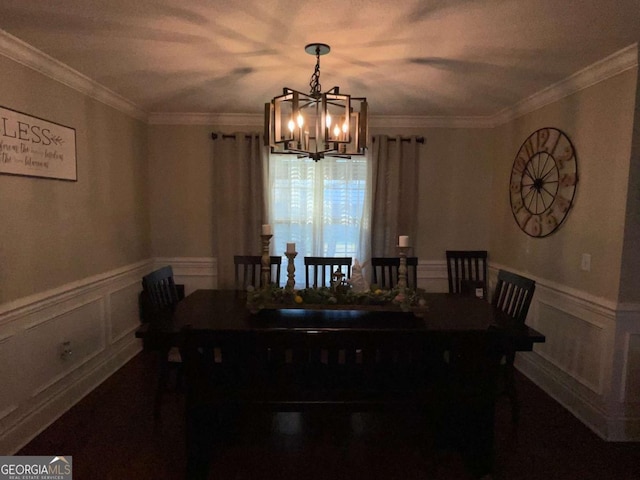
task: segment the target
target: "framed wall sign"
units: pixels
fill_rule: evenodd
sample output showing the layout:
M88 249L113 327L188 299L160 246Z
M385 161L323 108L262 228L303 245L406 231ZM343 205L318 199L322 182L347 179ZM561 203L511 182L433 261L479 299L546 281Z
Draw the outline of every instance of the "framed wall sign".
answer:
M4 107L0 107L0 173L5 174L30 176L65 180L77 182L76 147L75 129L68 127Z

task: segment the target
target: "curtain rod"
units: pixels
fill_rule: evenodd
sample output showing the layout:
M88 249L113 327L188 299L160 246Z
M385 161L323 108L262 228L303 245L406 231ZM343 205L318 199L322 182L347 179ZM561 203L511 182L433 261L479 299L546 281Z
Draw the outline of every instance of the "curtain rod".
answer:
M424 144L425 140L423 136L419 136L417 137L416 138L416 142L420 144ZM410 142L412 138L406 137L400 137L400 141L403 142ZM396 137L390 137L386 140L389 141L396 141ZM373 137L373 142L375 142L375 137Z
M222 139L229 138L235 138L235 135L231 134L219 134L215 132L210 133L213 141L221 137ZM416 137L416 142L423 145L425 140L423 136ZM399 141L405 142L409 142L411 139L407 137L401 137ZM244 138L249 139L255 136L257 136L260 134L247 134ZM387 141L396 141L396 137L389 137ZM371 141L375 142L375 136Z
M215 132L211 133L212 140L215 140L219 138L225 139L228 138L235 138L235 134L219 134ZM258 135L260 134L246 134L243 138L249 139L260 136Z

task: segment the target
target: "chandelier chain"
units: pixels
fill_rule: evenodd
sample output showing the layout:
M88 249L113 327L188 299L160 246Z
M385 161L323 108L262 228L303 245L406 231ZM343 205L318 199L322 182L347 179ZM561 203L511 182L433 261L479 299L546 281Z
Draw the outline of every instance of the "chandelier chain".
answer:
M310 94L313 96L320 95L321 91L320 76L320 47L316 47L316 65L309 84L311 88Z

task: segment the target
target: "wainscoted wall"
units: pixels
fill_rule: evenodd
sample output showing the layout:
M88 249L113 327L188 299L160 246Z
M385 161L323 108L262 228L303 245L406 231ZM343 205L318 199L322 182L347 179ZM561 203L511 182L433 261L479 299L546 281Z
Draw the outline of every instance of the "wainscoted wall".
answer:
M533 352L525 352L517 354L516 367L579 418L603 439L614 441L640 441L640 305L621 305L571 289L505 266L493 263L489 265L489 291L493 291L500 267L533 278L538 284L526 323L546 336L546 342L535 346ZM216 260L211 258L156 258L155 267L172 264L177 281L184 283L187 294L199 288L213 288L217 285L216 272ZM446 262L442 261L420 261L418 268L418 285L429 292L446 292L448 288Z
M140 351L141 345L132 333L139 325L138 298L141 277L153 269L152 260L147 260L75 282L0 306L0 423L0 454L13 454Z
M173 272L176 283L185 284L185 294L187 295L198 289L208 289L217 288L217 259L210 257L159 257L154 260L154 268L159 268L168 265L172 266Z
M604 439L612 441L640 441L640 305L629 305L623 306L564 287L493 263L490 267L490 285L494 286L498 268L505 268L536 280L536 290L526 324L546 335L546 343L534 345L534 352L518 353L516 360L516 367Z
M215 288L217 284L217 260L209 257L176 257L150 259L0 306L0 409L0 454L14 453L140 351L141 345L132 334L139 324L138 303L141 277L155 268L172 264L177 282L183 283L187 294L201 288ZM516 366L606 440L640 440L640 305L617 305L535 278L537 286L528 321L529 325L546 335L547 343L536 345L533 352L518 354ZM418 285L428 291L447 292L446 263L442 261L420 262L418 269ZM493 264L489 267L491 288L494 284L500 265Z

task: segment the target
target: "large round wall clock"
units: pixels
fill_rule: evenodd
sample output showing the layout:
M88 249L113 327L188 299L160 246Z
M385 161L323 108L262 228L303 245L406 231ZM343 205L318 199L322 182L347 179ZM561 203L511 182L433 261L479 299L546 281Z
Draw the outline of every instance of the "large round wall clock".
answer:
M556 231L565 219L573 202L578 178L576 152L570 140L561 130L549 127L537 130L526 139L520 148L514 160L510 181L510 197L513 216L521 230L533 237L545 237Z

